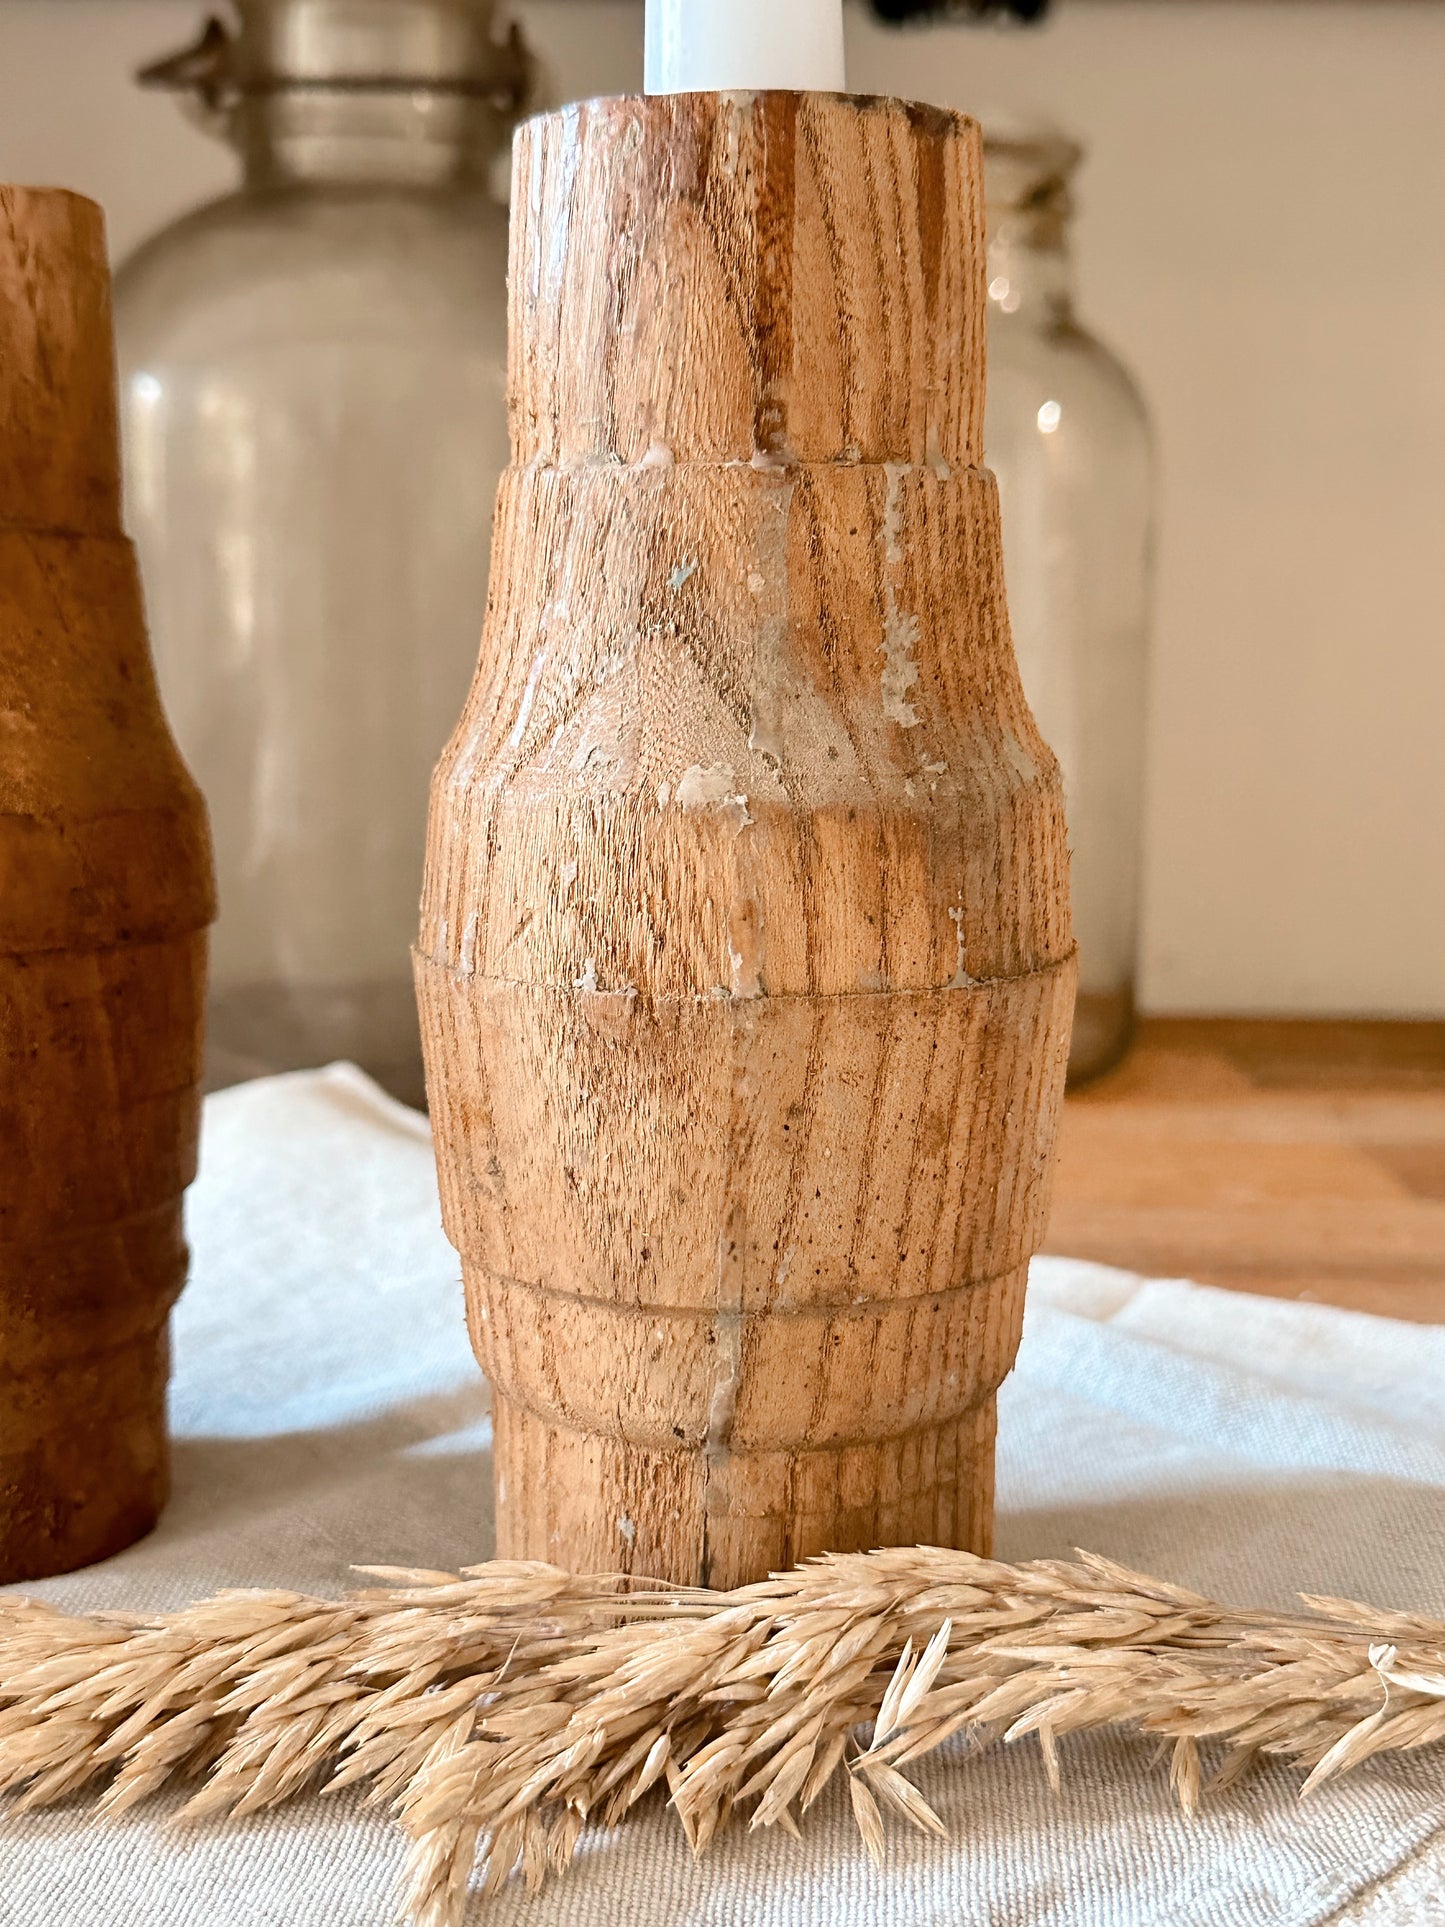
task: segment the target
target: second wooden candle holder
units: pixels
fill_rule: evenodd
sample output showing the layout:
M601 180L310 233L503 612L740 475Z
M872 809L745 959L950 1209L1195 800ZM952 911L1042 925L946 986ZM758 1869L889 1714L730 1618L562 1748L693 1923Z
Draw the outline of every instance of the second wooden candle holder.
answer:
M134 550L122 531L109 268L101 209L64 190L0 186L0 1583L44 1577L113 1555L153 1527L168 1491L169 1312L187 1276L182 1197L196 1170L207 930L215 908L205 807L171 739L153 677Z
M995 1389L1015 1355L1028 1257L1041 1237L1074 985L1060 778L1024 703L1007 630L994 482L982 468L984 272L979 129L964 117L891 100L775 93L606 100L539 118L517 140L511 272L513 465L500 488L482 663L466 711L436 773L417 973L446 1227L463 1258L473 1342L495 1388L498 1551L728 1587L818 1550L917 1540L984 1549L990 1540Z

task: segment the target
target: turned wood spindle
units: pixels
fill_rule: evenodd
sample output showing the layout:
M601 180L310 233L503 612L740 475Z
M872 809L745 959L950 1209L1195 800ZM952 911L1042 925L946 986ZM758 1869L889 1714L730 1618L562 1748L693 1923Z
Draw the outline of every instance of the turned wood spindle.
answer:
M1060 777L1023 700L1007 628L994 480L982 467L984 292L980 135L970 119L893 100L772 92L604 100L536 118L519 132L514 173L510 398L514 462L500 486L482 659L467 708L435 774L417 974L445 1223L463 1261L472 1338L494 1389L500 1553L731 1586L818 1550L917 1540L986 1549L991 1528L994 1395L1017 1346L1028 1257L1041 1239L1075 980Z
M186 1277L181 1198L195 1168L206 931L213 909L205 809L172 743L155 689L134 554L121 529L114 365L103 219L96 205L64 191L0 187L0 1580L36 1579L116 1552L152 1527L168 1490L165 1408L169 1310Z

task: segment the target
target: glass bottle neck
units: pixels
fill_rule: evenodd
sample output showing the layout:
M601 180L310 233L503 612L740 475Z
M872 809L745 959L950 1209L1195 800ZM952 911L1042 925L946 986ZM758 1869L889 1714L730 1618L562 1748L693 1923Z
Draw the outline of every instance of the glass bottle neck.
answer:
M1055 231L1040 235L1036 220L1005 209L996 215L990 211L987 259L989 318L1006 317L1020 325L1053 328L1072 320L1073 294L1071 257L1056 224L1050 224Z
M457 92L420 89L390 91L303 88L245 95L232 108L226 133L242 157L244 180L249 188L309 185L387 186L413 188L483 187L508 139L509 124L488 99Z

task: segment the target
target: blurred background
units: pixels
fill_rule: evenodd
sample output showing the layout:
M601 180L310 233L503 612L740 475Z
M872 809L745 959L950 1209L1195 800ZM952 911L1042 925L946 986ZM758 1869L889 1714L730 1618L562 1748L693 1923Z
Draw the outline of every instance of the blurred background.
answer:
M989 221L1003 252L992 263L990 456L1001 470L1012 602L1026 678L1078 791L1073 822L1107 936L1083 940L1126 1003L1129 976L1144 1012L1434 1018L1445 1014L1445 635L1439 581L1445 518L1445 7L1425 0L1057 0L1043 23L891 25L850 10L849 75L853 88L920 97L980 114L992 139ZM356 808L397 825L392 852L359 849L349 889L414 904L419 784L467 683L480 619L485 505L501 457L501 237L478 210L494 185L520 49L450 47L458 65L439 113L406 63L436 58L436 43L350 45L351 81L390 62L394 87L377 114L422 117L429 155L448 143L470 154L466 177L395 180L393 203L422 188L436 205L357 217L357 167L315 227L276 191L327 157L382 151L388 130L277 101L276 74L321 44L273 20L243 57L214 43L163 75L182 101L135 84L136 69L194 43L205 19L192 0L0 0L0 178L73 186L103 202L120 262L164 231L118 287L132 523L142 549L164 691L184 747L212 793L232 930L240 919L291 919L282 935L229 952L225 922L218 938L221 989L275 967L294 1001L308 944L333 949L338 910L229 823L308 812L286 758L333 697L319 664L377 664L371 726L407 737L411 759L394 792L378 767L332 770L330 787L359 786ZM631 0L527 0L511 9L549 100L636 89L641 84L642 5ZM305 506L307 462L343 462L362 494L365 466L395 436L392 492L371 503L377 536L340 556ZM303 1062L351 1049L348 1025L406 1026L364 988L316 1020L297 1005L282 1022ZM352 422L379 379L358 335L408 331L416 362L380 419ZM284 533L306 582L265 643L268 598L291 592L255 562ZM276 1012L234 1012L237 1069L266 1067ZM416 532L435 535L445 610L405 580ZM436 674L394 649L386 624L448 631ZM291 441L284 449L260 418L256 386L290 394ZM189 209L233 192L248 161L251 201L185 227ZM405 1090L406 1037L375 1045L372 1066ZM397 939L380 909L357 954ZM217 731L245 744L244 768L216 750ZM1140 865L1137 947L1132 932L1133 829ZM418 152L417 127L399 129L399 151Z

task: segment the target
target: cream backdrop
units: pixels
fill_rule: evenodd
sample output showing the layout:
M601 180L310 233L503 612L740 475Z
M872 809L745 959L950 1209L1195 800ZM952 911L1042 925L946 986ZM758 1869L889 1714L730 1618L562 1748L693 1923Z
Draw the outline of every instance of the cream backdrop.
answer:
M851 83L966 107L1042 113L1078 132L1090 147L1077 227L1084 313L1135 367L1154 409L1162 456L1162 529L1152 710L1143 995L1154 1010L1445 1014L1445 638L1440 584L1445 547L1445 3L1417 0L1063 0L1045 32L949 29L901 35L852 19ZM170 101L139 95L127 78L139 61L179 45L206 9L187 0L0 0L0 178L72 184L107 204L116 251L233 177L227 154L187 125ZM641 6L621 0L533 0L522 11L563 95L630 89L640 81Z

